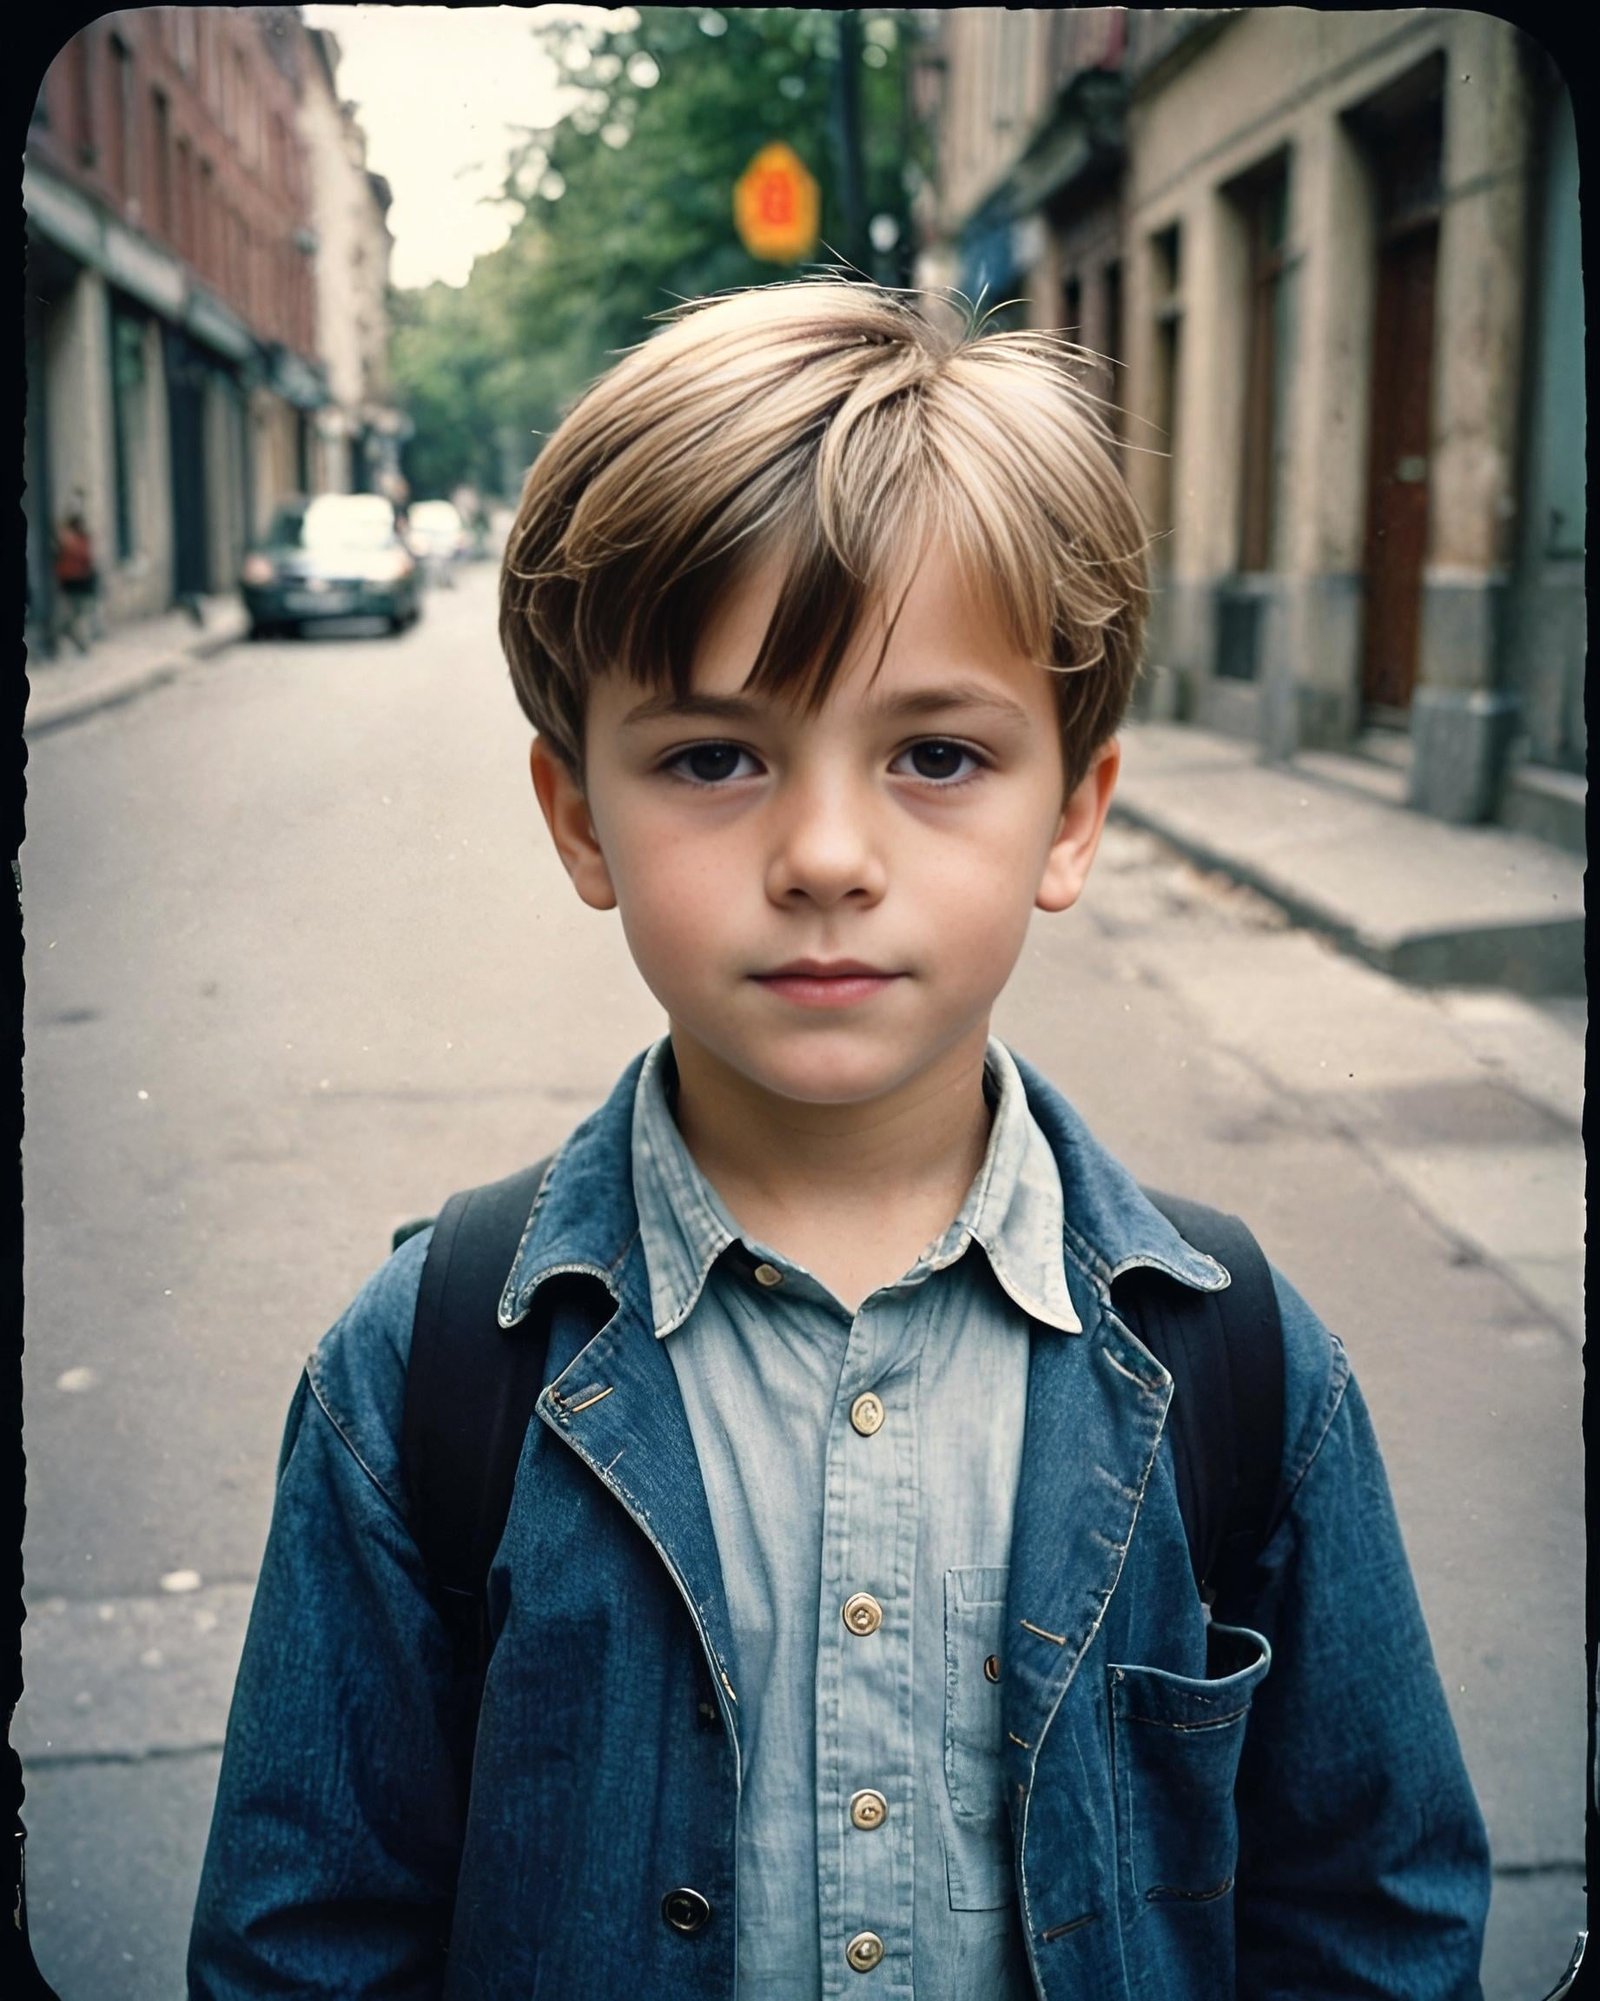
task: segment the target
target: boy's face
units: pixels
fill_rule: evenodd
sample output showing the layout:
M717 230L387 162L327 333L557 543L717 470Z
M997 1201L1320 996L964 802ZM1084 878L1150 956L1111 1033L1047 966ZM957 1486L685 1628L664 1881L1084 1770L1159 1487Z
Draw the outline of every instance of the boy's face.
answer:
M541 741L533 747L534 784L565 864L586 903L618 909L638 970L668 1014L676 1047L781 1099L819 1105L868 1103L981 1059L992 1005L1019 956L1032 910L1062 911L1077 899L1096 849L1118 764L1116 745L1102 746L1081 786L1066 800L1055 695L1048 672L1014 650L997 619L961 585L955 565L935 546L912 581L880 671L873 673L883 628L869 619L819 711L805 716L784 700L743 690L778 593L780 571L770 563L728 591L702 635L685 707L616 673L591 690L582 788Z

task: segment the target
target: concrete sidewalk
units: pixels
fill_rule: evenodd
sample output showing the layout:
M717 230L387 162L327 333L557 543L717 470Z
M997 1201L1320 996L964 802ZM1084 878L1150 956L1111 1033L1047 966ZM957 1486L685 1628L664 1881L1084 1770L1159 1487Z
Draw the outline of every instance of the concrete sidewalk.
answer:
M174 678L185 667L211 656L246 637L247 617L237 596L220 595L200 599L200 622L179 609L116 628L81 655L66 641L54 660L30 650L27 666L30 687L24 726L25 736L35 738L131 699Z
M1368 791L1360 782L1360 761L1319 755L1314 766L1264 764L1255 745L1183 725L1131 722L1123 734L1124 762L1112 815L1160 835L1194 861L1263 893L1291 917L1388 974L1421 985L1497 986L1536 996L1583 992L1583 858L1505 828L1449 826Z

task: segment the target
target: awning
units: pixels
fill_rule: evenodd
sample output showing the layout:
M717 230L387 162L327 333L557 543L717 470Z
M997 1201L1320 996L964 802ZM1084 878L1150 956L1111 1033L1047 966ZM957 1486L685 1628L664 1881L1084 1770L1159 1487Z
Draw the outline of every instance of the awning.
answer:
M247 361L255 351L255 342L244 324L224 305L196 287L191 289L184 315L184 324L193 337L234 362Z
M39 171L32 162L24 161L23 196L28 222L42 235L73 254L81 261L100 268L103 261L101 217L95 206L75 190Z
M329 400L329 393L321 370L290 349L275 344L268 349L266 386L295 407L305 410L317 410Z

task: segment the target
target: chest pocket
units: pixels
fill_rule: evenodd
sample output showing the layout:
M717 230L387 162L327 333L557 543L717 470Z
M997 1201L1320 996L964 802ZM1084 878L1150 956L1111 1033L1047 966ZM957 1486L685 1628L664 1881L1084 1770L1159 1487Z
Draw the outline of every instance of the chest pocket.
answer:
M1212 1625L1208 1630L1207 1678L1198 1681L1146 1666L1116 1665L1109 1668L1119 1865L1135 1911L1225 1903L1233 1886L1236 1846L1233 1788L1252 1696L1271 1663L1268 1642L1249 1629Z
M947 1799L944 1820L948 1884L951 1907L960 1911L1004 1908L1014 1896L1010 1827L1005 1813L999 1660L1008 1570L1001 1566L954 1569L945 1572L945 1726L944 1757Z

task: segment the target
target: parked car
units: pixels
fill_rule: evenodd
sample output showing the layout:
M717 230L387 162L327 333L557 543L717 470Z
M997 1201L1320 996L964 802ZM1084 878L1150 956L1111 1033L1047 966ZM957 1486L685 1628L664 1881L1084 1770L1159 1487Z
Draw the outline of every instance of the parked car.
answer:
M313 621L359 617L382 617L396 633L421 616L418 565L401 532L392 501L376 494L330 494L280 505L264 541L246 554L241 567L240 586L254 639L294 631Z
M456 567L471 554L471 541L460 512L450 500L437 499L412 502L407 515L407 537L428 581L454 588Z

